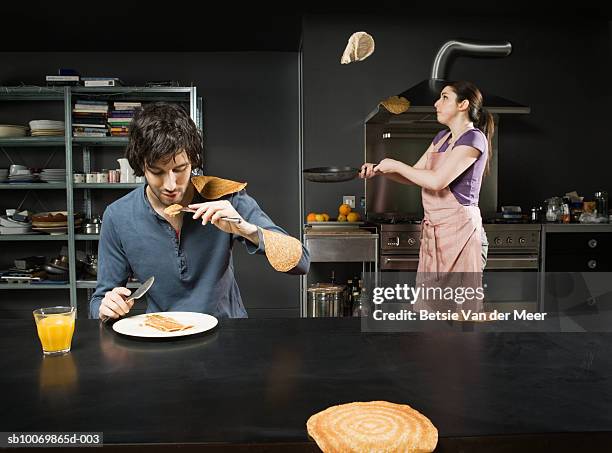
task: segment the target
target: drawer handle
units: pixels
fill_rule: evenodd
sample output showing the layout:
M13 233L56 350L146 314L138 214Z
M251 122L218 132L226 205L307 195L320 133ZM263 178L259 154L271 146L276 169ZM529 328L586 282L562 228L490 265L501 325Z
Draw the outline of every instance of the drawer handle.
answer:
M588 246L591 248L595 248L598 244L597 240L596 239L592 239L588 241Z
M595 269L597 266L597 261L593 259L587 262L587 266L591 269Z

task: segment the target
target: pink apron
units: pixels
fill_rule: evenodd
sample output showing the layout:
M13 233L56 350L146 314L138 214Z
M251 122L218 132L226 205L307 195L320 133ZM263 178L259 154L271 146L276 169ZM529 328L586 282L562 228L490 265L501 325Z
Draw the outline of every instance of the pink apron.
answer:
M421 225L421 242L417 275L417 283L426 286L434 280L436 286L461 286L470 287L479 286L482 280L483 263L481 254L482 244L481 238L482 222L479 206L464 206L459 203L448 186L447 187L438 191L422 188L422 201L424 209L424 218ZM452 149L452 145L444 152L439 152L439 149L449 136L450 132L434 146L434 151L429 154L425 169L434 170L440 167ZM468 309L482 311L482 303L474 302L453 307L456 304L444 303L426 304L430 307L420 306L423 301L419 300L414 307L418 309L428 308L443 309Z

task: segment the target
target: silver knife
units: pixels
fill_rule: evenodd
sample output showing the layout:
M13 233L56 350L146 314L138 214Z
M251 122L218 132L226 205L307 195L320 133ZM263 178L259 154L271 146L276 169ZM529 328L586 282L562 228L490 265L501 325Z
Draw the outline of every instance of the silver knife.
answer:
M155 277L152 276L146 280L141 286L137 288L135 292L131 294L129 298L125 300L127 302L141 298L151 287L155 281ZM101 322L106 323L112 319L117 319L115 318L107 317Z

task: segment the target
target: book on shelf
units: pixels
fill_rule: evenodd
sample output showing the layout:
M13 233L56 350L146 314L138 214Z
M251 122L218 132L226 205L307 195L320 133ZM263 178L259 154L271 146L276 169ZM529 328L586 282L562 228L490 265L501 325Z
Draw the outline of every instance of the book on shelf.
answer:
M76 127L88 127L106 129L107 127L108 126L104 123L83 123L79 122L77 123L73 123L73 128Z
M79 76L77 75L46 75L46 81L49 82L78 82L79 80Z
M106 132L80 132L76 131L74 132L73 133L73 137L105 137L107 136Z
M108 114L105 112L73 112L73 119L77 119L76 118L80 119L89 120L102 121L106 121Z
M140 102L128 102L118 101L113 103L115 110L133 110L142 107L142 103Z
M104 129L96 127L84 126L74 126L72 131L79 132L92 132L99 133L104 131Z
M106 101L99 101L84 99L79 99L74 103L78 104L87 105L97 105L108 106L108 102Z
M108 110L108 106L106 105L97 105L79 104L75 104L73 111L90 112L107 112Z
M85 87L106 87L123 86L122 80L116 79L108 79L85 80L83 78L83 83Z
M133 118L134 114L134 110L128 110L122 111L124 110L113 110L109 112L109 117L114 118Z

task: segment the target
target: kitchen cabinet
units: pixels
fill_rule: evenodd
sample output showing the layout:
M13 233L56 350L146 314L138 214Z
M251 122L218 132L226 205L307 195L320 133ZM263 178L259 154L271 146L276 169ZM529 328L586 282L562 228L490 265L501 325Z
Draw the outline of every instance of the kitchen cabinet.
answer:
M542 246L543 266L544 272L612 272L612 225L606 224L582 225L578 224L572 225L550 224L552 225L544 225Z
M379 236L376 232L376 227L369 228L371 229L357 228L335 229L331 228L319 229L308 228L304 234L304 243L309 252L311 261L310 272L301 278L301 316L305 318L307 311L307 288L314 283L326 282L329 274L329 264L333 264L338 277L336 283L344 284L347 279L352 277L356 270L355 264L361 266L359 273L371 272L376 277L378 273L378 240Z

